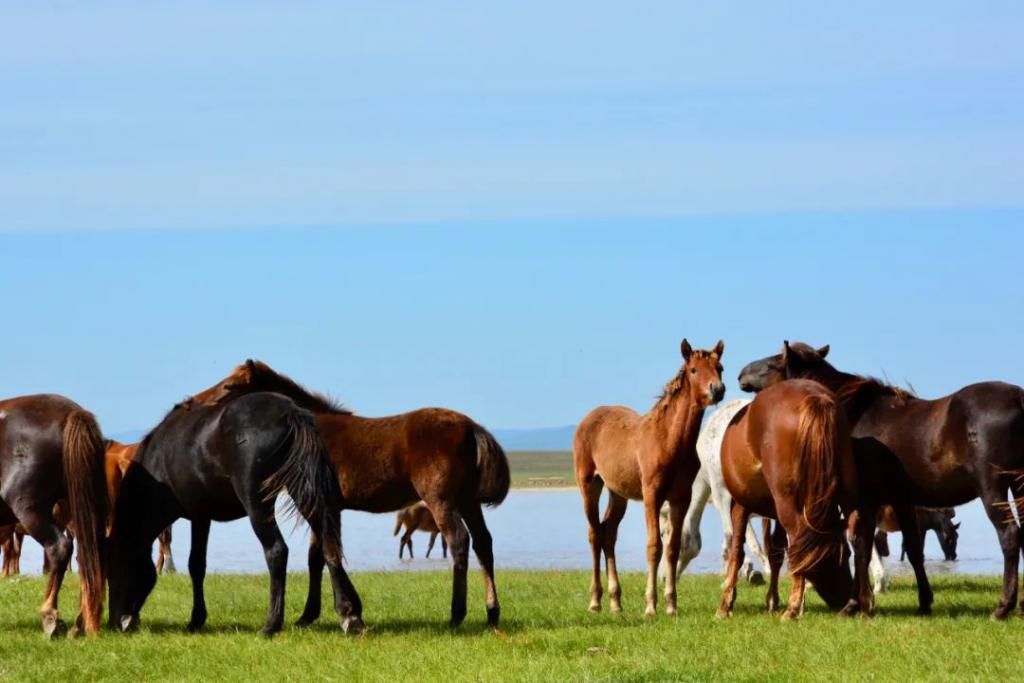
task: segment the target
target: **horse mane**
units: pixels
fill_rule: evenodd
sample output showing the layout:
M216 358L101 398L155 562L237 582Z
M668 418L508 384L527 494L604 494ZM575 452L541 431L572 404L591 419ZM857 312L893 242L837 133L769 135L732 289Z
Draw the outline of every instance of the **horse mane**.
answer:
M241 395L261 391L280 393L290 398L302 407L315 413L352 414L344 405L324 394L307 389L285 375L278 372L262 361L249 359L234 369L232 373L209 388L191 396L179 406L187 409L192 405L221 405Z
M843 375L844 381L834 390L842 405L847 406L848 412L859 414L881 396L890 396L894 398L901 404L905 404L918 397L913 392L887 383L873 377L856 375Z

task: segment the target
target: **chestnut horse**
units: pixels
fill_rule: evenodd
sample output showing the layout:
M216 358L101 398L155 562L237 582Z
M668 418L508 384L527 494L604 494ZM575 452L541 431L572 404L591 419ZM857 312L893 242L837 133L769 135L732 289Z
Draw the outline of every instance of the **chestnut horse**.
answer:
M505 499L511 483L507 457L495 438L484 428L462 413L440 408L426 408L393 416L373 418L358 416L321 395L308 391L260 361L248 360L217 384L185 402L200 405L220 405L255 391L270 391L283 394L314 414L341 489L340 508L377 512L392 512L421 500L425 502L450 548L453 561L452 627L461 624L466 614L466 580L468 564L468 531L484 576L488 625L498 627L500 611L494 573L492 541L480 505L497 506ZM307 625L318 619L320 612L323 558L318 537L313 533L309 552L310 586L306 607L298 625ZM354 588L349 584L350 599L358 601Z
M10 577L20 573L20 560L22 545L26 531L20 525L12 524L0 528L0 556L2 556L2 566L0 566L0 577Z
M207 618L204 590L207 541L212 521L229 521L246 516L263 549L270 577L270 604L261 635L269 636L282 629L288 548L275 520L275 498L286 489L295 509L322 541L334 586L349 583L341 562L337 485L312 415L282 395L256 392L222 406L177 406L141 442L118 491L111 537L110 587L110 619L113 626L128 632L140 624L140 612L157 579L151 553L153 539L173 521L184 516L192 522L192 546L189 565L193 586L193 609L188 631L201 630ZM335 606L345 631L361 630L361 605L336 601Z
M765 602L770 614L779 606L778 579L788 540L788 555L793 585L783 619L797 618L802 610L806 581L810 581L829 607L847 614L870 611L871 595L865 574L872 527L861 522L855 535L858 596L853 595L848 559L849 553L840 511L851 518L858 496L857 470L853 455L847 422L835 394L816 382L802 380L782 383L759 393L752 403L739 412L727 430L722 445L722 472L727 487L733 496L732 519L734 529L745 527L752 513L777 520L774 532L769 533L765 523L765 548L771 567L770 583ZM726 582L717 616L730 616L736 596L737 577L743 557L743 536L733 534Z
M137 452L139 444L125 444L109 438L105 443L105 469L108 491L108 500L116 501L121 482ZM175 569L171 548L172 536L172 526L169 526L158 535L158 551L156 565L157 574L174 573ZM112 526L113 510L112 504L108 528L108 533Z
M404 547L408 547L410 560L413 558L412 536L415 531L422 531L431 533L426 552L427 559L435 543L436 539L440 532L437 525L425 503L421 502L398 511L396 517L396 524L393 535L397 536L404 524L406 530L400 541L399 559L402 559ZM442 549L443 557L447 557L447 543L442 535Z
M902 465L896 476L878 477L870 482L877 504L893 503L907 544L907 555L915 570L923 612L931 608L931 591L924 569L922 545L913 506L943 507L960 505L980 497L999 540L1004 558L1003 590L992 618L1003 619L1014 609L1018 594L1018 574L1021 552L1021 531L1010 504L1016 503L1017 515L1024 515L1024 388L1000 382L984 382L970 385L942 398L928 401L873 379L842 372L827 362L828 345L817 350L805 344L785 342L783 352L749 364L740 375L741 386L756 390L792 377L806 377L820 382L839 394L852 426L855 447L873 460L894 459ZM1008 490L1014 499L1007 501Z
M45 598L40 611L44 633L51 637L63 635L68 630L58 613L58 595L72 555L72 543L53 516L58 501L68 500L71 517L79 534L79 563L82 581L81 610L75 623L75 632L97 633L101 625L104 590L104 526L108 504L103 471L104 461L103 438L94 416L69 399L55 395L31 395L0 401L0 527L20 523L29 535L42 545L50 567Z
M589 609L599 611L602 597L600 562L602 550L606 559L611 611L621 611L621 592L615 560L617 533L629 499L643 501L647 533L648 574L645 615L656 615L658 568L662 554L659 511L665 502L669 502L671 527L667 552L668 567L678 566L683 516L689 504L693 483L700 466L696 451L696 441L705 409L721 400L726 392L721 377L724 344L720 340L712 351L693 350L685 338L680 346L684 364L652 409L643 416L624 406L603 406L590 411L576 430L573 450L576 479L582 494L593 559L593 573ZM666 614L676 615L676 571L667 571L665 577ZM609 489L609 502L602 522L598 509L600 495L604 485Z

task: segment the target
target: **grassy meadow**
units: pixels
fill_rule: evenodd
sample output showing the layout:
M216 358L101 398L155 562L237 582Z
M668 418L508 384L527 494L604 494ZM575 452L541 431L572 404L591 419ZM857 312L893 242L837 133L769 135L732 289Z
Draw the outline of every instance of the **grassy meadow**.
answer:
M534 488L575 486L572 451L509 451L508 455L512 479L512 486L518 488Z
M786 624L761 612L764 589L742 585L733 618L718 622L712 616L719 597L718 576L686 575L681 583L681 616L650 619L641 616L643 576L624 574L624 614L591 613L586 610L588 577L585 572L504 571L498 577L504 611L502 632L494 634L484 626L481 580L470 575L470 614L464 627L454 632L445 625L449 604L450 576L445 572L359 573L352 576L364 599L367 633L348 638L339 631L325 598L324 619L309 631L290 627L269 642L255 635L265 615L267 578L263 576L213 575L206 584L211 617L205 632L191 637L183 631L191 603L188 576L162 577L143 612L142 631L129 636L107 632L95 639L49 642L40 633L36 613L44 586L41 577L23 577L0 581L0 680L55 681L125 680L412 681L598 681L729 680L894 680L1011 679L1019 675L1024 618L995 623L988 618L999 586L996 578L937 577L935 615L929 618L914 616L916 596L911 579L896 578L893 590L881 598L879 615L874 620L841 619L825 611L818 597L809 595L804 619ZM290 576L288 600L289 620L298 616L306 582L302 575ZM78 576L69 577L64 605L72 605Z

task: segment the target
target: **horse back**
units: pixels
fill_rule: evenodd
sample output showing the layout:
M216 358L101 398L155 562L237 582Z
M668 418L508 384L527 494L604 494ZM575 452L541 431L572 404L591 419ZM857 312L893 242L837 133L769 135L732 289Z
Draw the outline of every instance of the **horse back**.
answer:
M592 472L599 474L609 488L621 495L631 499L642 499L642 481L637 452L642 416L626 406L601 406L591 411L578 426L574 438L574 459L578 476Z

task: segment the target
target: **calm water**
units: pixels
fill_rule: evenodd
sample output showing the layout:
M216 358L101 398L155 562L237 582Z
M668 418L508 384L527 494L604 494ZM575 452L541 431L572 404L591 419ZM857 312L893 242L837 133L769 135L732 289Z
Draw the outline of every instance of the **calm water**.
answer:
M589 568L590 554L580 497L577 491L512 491L501 507L484 512L495 543L496 564L500 568ZM439 539L429 560L423 558L429 536L419 532L413 537L416 560L398 560L398 539L392 536L395 519L393 514L374 515L350 511L343 514L343 538L348 568L354 571L377 570L400 571L444 568L448 561L441 559ZM929 534L926 549L929 573L1001 574L1002 561L994 533L978 500L957 510L957 520L961 522L958 562L942 562L942 553L933 534ZM262 551L249 526L247 519L213 525L209 547L208 569L212 572L260 573L266 570ZM645 533L641 505L632 502L621 525L617 553L621 570L645 570ZM691 571L712 573L720 571L721 522L716 510L709 504L702 522L703 550L691 565ZM304 570L307 534L304 528L293 529L291 521L282 526L290 548L289 569ZM180 520L174 526L173 552L180 571L186 570L190 543L188 521ZM22 564L23 572L38 573L41 566L41 548L31 540L26 541ZM909 564L890 560L887 565L897 573L910 571ZM899 533L890 537L890 545L897 553L900 546Z

